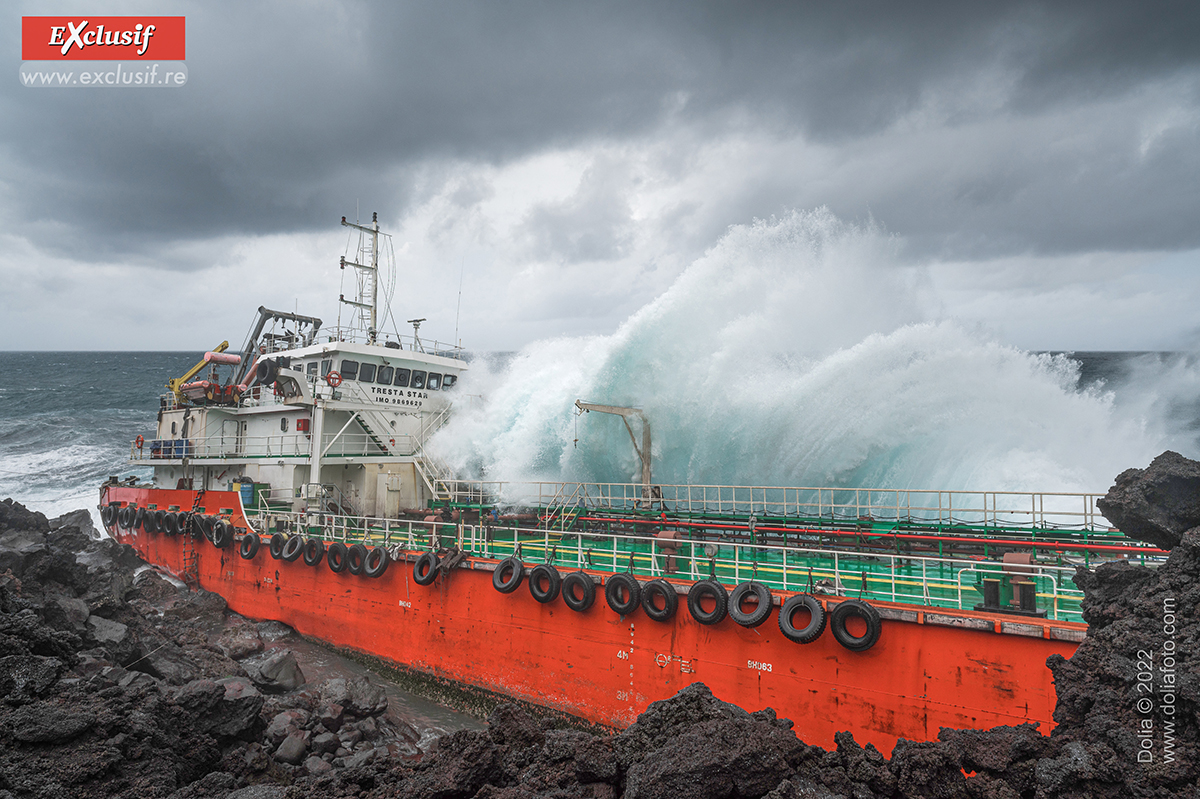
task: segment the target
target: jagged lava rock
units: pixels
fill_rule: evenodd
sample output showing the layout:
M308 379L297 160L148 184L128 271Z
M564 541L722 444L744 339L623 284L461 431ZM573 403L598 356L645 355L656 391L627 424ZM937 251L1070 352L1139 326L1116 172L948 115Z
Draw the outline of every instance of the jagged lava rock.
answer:
M1104 498L1097 501L1099 510L1125 534L1168 550L1178 545L1184 531L1200 525L1200 462L1191 460L1173 451L1166 451L1154 459L1147 469L1129 469L1121 473Z

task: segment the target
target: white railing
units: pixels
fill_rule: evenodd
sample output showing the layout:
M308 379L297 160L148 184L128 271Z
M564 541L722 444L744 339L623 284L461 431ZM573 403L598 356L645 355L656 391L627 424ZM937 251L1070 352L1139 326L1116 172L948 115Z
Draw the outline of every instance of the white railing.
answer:
M310 458L312 445L311 436L305 433L281 433L258 436L247 436L235 434L210 436L202 439L178 439L144 440L139 449L136 442L131 443L130 461L145 461L195 459ZM383 441L383 447L394 447L391 453L383 451L369 433L342 433L338 435L328 434L323 437L323 457L374 457L411 455L415 449L415 440L412 436L394 435Z
M1102 493L950 491L903 489L689 485L653 485L651 500L646 500L640 483L582 483L477 481L449 480L444 482L452 497L487 496L499 504L548 507L567 496L585 508L612 511L665 510L673 514L750 515L823 519L838 522L902 522L934 526L971 525L1093 531L1108 531L1112 527L1095 506Z

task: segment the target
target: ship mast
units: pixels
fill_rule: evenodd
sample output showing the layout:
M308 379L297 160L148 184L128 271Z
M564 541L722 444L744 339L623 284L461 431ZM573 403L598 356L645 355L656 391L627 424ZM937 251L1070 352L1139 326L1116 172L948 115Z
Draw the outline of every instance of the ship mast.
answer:
M344 294L339 297L340 301L354 309L355 327L366 327L367 343L375 343L378 332L378 281L379 227L377 219L377 213L373 211L371 227L348 222L343 215L341 225L356 229L366 236L360 238L359 257L368 256L370 263L364 264L341 257L341 269L352 266L356 271L356 280L357 292L354 300L346 299ZM369 244L364 238L369 236Z

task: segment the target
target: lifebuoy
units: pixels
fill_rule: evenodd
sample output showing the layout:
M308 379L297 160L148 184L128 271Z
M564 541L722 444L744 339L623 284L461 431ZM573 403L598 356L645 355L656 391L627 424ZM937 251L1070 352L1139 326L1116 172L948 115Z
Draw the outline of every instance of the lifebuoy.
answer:
M593 605L595 598L595 585L589 575L582 571L578 571L569 574L562 580L561 592L564 601L571 610L578 612L583 612L587 610ZM578 588L578 595L575 593Z
M783 635L796 643L805 644L815 641L824 631L827 621L827 615L824 609L816 598L808 594L799 594L791 597L783 603L778 616L778 626ZM807 609L810 617L808 624L802 628L796 627L793 621L795 614Z
M326 562L332 572L339 573L343 571L346 565L346 548L343 542L337 541L333 541L329 546L326 553Z
M715 580L708 579L699 581L693 585L688 594L688 609L693 618L702 625L715 625L724 619L728 610L728 594L724 586ZM702 603L705 597L711 597L714 603L714 608L711 612L704 609Z
M643 586L642 595L642 607L647 616L656 621L663 622L669 621L676 613L678 605L678 596L673 585L663 579L659 578L648 582ZM658 603L661 599L661 607Z
M361 575L363 571L367 554L366 547L361 543L357 543L348 548L346 557L347 567L351 574L356 575Z
M141 450L143 449L144 439L142 435L137 435L134 442L136 449Z
M299 558L302 552L304 545L304 540L298 535L288 537L281 551L281 557L284 561L293 562Z
M536 565L531 571L529 577L529 586L530 592L534 599L540 603L545 604L553 601L558 595L561 587L562 579L557 569L551 564L544 563Z
M513 592L520 584L524 576L524 567L520 560L514 556L510 556L499 563L493 573L493 586L498 592L507 594Z
M612 610L622 616L630 614L640 605L642 592L641 585L635 578L628 574L619 573L611 576L607 581L605 588L605 594L606 602ZM622 600L622 591L626 595Z
M303 547L303 558L306 565L315 567L319 564L326 551L324 541L318 538L311 537L305 540Z
M370 549L365 562L363 572L365 576L372 578L377 578L383 575L387 568L390 561L390 557L386 547L381 546Z
M343 379L339 372L335 371L328 372L324 378L330 387L336 388L342 384Z
M847 649L858 652L868 650L876 644L881 634L881 623L879 613L866 602L854 598L840 603L829 613L829 626L836 640ZM866 623L866 632L861 636L853 635L847 628L847 621L852 617L857 617Z
M729 598L728 613L733 621L743 627L754 628L761 625L770 614L772 602L771 594L764 584L754 581L746 581L735 587ZM747 612L742 609L742 604L752 593L758 602L752 611Z
M436 552L428 551L421 554L414 563L413 572L414 581L419 585L426 586L432 584L436 578L439 564L439 559Z
M258 535L252 531L248 531L245 535L242 536L239 548L239 555L244 559L253 559L260 547L261 541Z

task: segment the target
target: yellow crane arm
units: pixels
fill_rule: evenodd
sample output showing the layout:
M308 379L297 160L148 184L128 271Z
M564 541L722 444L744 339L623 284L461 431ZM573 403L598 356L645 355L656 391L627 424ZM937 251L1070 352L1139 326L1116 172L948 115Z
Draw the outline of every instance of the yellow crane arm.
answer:
M182 402L184 398L181 389L182 385L194 377L207 365L207 361L202 358L201 361L179 378L170 379L165 387L174 394L177 402ZM211 351L217 353L223 352L229 348L229 341L224 341Z

